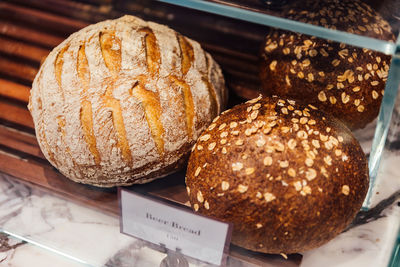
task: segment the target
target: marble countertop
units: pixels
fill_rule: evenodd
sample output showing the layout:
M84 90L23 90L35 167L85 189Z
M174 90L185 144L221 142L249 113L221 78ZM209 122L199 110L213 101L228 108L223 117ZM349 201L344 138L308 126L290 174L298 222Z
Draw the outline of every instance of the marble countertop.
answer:
M59 197L47 192L28 186L9 176L0 173L0 229L15 236L0 234L0 266L116 266L120 267L129 266L168 266L165 262L167 253L158 247L120 233L119 219L101 212ZM400 160L400 148L385 151L378 176L377 188L372 200L373 208L368 211L361 211L353 223L347 230L325 245L314 250L303 253L301 262L285 261L281 259L263 264L263 266L288 266L317 267L343 266L384 267L388 266L400 224L400 177L398 173ZM257 266L257 263L250 263L235 257L229 257L226 265L236 267ZM177 264L172 266L210 266L188 258L188 263Z

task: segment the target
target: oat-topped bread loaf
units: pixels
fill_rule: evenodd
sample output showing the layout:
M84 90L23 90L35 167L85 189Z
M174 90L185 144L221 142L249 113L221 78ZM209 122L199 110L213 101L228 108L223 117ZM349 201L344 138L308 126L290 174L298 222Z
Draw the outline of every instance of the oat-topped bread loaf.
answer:
M87 27L73 34L51 52L41 67L33 83L29 108L33 117L38 141L43 153L50 162L66 176L75 181L105 187L147 182L167 174L182 166L187 154L199 135L219 112L226 101L227 94L220 68L210 55L203 50L198 43L177 33L168 27L131 16L125 16L118 19L101 22Z
M265 94L270 95L276 94L281 96L304 100L339 118L351 129L362 128L377 116L382 98L390 64L390 57L381 53L344 44L325 40L305 35L278 30L273 30L267 36L263 45L260 74ZM360 1L348 0L332 0L316 1L299 1L299 3L284 16L297 21L305 22L324 27L384 40L395 40L388 23L366 4Z
M320 112L312 105L302 106L290 100L274 97L265 99L258 98L237 106L218 117L199 138L191 153L187 171L186 182L192 208L196 211L234 224L232 242L248 249L268 253L291 253L300 252L320 246L338 235L353 219L361 207L368 188L368 168L365 156L360 146L349 130L341 122Z

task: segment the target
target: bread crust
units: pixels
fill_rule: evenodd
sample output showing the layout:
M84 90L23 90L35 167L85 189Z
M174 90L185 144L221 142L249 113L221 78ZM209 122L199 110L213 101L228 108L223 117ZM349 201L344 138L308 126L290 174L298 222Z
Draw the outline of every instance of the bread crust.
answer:
M351 129L363 128L378 115L388 74L391 57L381 53L344 44L305 35L279 30L272 30L266 37L261 54L260 75L264 93L268 95L278 95L299 100L303 99L308 104L312 104L342 120ZM367 5L359 1L347 1L330 0L328 1L303 1L288 12L285 16L292 20L305 22L320 26L388 41L394 41L395 39L389 24L378 14Z
M234 224L232 243L251 250L269 253L297 253L317 247L329 241L345 229L359 210L366 195L369 181L367 161L359 144L347 127L337 120L320 112L313 105L305 106L299 105L295 101L273 97L262 98L260 97L235 107L219 116L199 138L190 156L186 178L186 184L192 208L196 211Z
M87 27L73 34L53 50L46 59L33 82L29 106L34 121L37 138L43 153L50 162L66 176L75 181L105 187L145 182L164 176L173 170L183 166L183 160L199 135L216 115L220 113L225 104L227 95L224 80L219 66L200 46L197 42L183 36L166 26L142 20L133 16L125 16L118 19L104 21Z

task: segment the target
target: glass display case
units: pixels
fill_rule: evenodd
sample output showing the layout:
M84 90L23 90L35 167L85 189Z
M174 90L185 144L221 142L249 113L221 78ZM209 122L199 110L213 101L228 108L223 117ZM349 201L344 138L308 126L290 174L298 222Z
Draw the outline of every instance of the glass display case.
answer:
M390 121L400 81L398 76L399 70L399 63L396 57L400 45L398 37L399 32L398 13L394 13L390 14L394 34L395 33L397 41L389 40L384 40L367 36L365 29L361 30L356 29L344 31L341 29L333 29L328 26L324 27L320 26L318 22L309 23L298 20L288 19L283 15L291 12L283 12L293 7L289 3L294 1L283 2L277 1L265 1L264 5L258 1L175 1L161 0L164 2L195 9L245 21L318 37L324 39L378 51L393 57L391 62L390 71L386 85L386 95L383 99L372 146L369 164L370 169L371 185L364 207L367 209L371 200L373 187L379 166L380 157L383 150ZM395 2L384 2L383 7L386 4L390 6L396 6ZM380 3L380 8L383 13L384 9ZM349 19L348 23L352 23Z
M117 189L101 189L75 183L65 178L49 164L41 152L36 140L32 119L26 107L31 84L41 63L50 51L72 33L92 23L129 14L164 24L197 41L209 52L221 66L230 92L229 107L256 96L262 91L259 73L260 49L267 34L274 28L295 32L379 52L392 57L380 111L376 120L354 133L369 159L370 188L362 209L347 230L324 246L304 253L288 255L287 259L281 256L252 252L232 245L227 260L226 266L397 266L399 259L398 246L400 223L400 175L398 175L400 158L400 98L398 92L400 81L400 1L394 0L377 1L371 0L363 1L384 18L392 28L395 40L387 40L368 35L363 27L347 31L320 26L320 21L310 23L289 15L292 8L303 4L296 0L278 1L244 0L227 1L221 0L163 0L159 1L81 0L68 1L60 0L16 0L0 2L0 190L2 196L0 218L0 228L2 232L68 258L79 264L94 266L209 266L209 264L183 256L178 253L120 233ZM184 183L184 173L177 173L166 178L144 185L131 186L131 190L148 194L187 206L188 200ZM350 19L346 23L350 25L355 22ZM340 13L333 15L340 19Z

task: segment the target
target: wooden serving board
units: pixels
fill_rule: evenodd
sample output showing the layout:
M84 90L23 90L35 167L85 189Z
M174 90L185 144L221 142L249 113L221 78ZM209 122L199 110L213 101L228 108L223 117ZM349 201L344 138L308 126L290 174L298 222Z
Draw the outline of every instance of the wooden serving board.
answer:
M222 66L228 86L232 91L230 97L231 106L244 100L239 95L248 98L258 95L259 82L258 77L257 56L260 45L268 28L220 17L153 1L129 1L93 0L70 1L66 0L14 0L0 2L0 172L26 183L68 199L100 210L114 216L119 216L117 193L116 188L104 189L76 183L66 178L50 165L42 153L36 140L33 122L27 107L31 84L42 62L50 51L72 33L92 23L110 18L115 18L127 13L168 25L180 32L200 42ZM132 190L145 192L184 205L188 203L183 173L179 173L144 185L131 186ZM301 255L290 255L286 262L280 255L269 255L250 252L232 245L231 256L262 266L297 266L301 260Z

